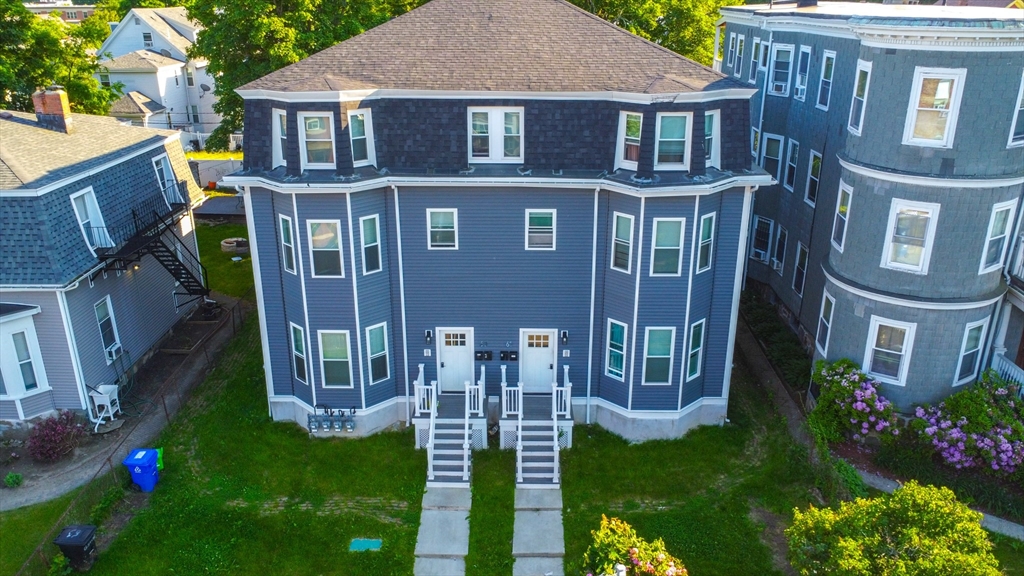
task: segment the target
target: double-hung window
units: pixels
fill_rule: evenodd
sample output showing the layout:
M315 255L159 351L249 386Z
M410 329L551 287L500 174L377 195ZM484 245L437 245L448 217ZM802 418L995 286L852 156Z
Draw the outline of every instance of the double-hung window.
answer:
M689 381L699 376L701 371L703 346L704 342L705 324L705 320L703 318L690 326L689 343L687 358L687 375L686 380Z
M685 219L666 219L654 218L654 229L650 276L681 276L682 255L682 238L685 225Z
M763 137L764 141L763 148L763 155L761 159L761 164L764 169L778 181L781 181L781 174L783 147L784 137L772 134L764 133Z
M333 117L332 113L310 112L298 112L298 118L300 149L301 169L332 169L336 167L334 148L334 138Z
M981 350L984 340L988 322L987 318L979 321L967 324L964 334L954 385L955 386L967 383L973 380L977 377L981 355Z
M469 163L523 163L523 108L492 108L472 107L468 109L469 119L470 152Z
M617 212L613 214L613 225L612 254L611 267L630 274L631 268L633 216L622 214Z
M1024 146L1024 75L1022 75L1021 84L1019 90L1015 107L1007 147L1013 147Z
M903 386L906 382L906 377L916 328L916 324L900 322L872 315L863 366L868 374L883 382Z
M360 218L360 224L363 262L362 263L364 275L380 271L382 269L379 234L379 219L377 215L373 215Z
M369 357L371 384L385 380L389 378L389 366L387 332L387 327L386 322L366 328L366 340L369 353Z
M831 325L835 302L834 298L825 290L823 294L816 337L816 347L822 356L827 356Z
M272 147L272 168L287 165L286 157L287 143L287 118L285 110L274 109L272 112L272 136L273 140Z
M799 143L791 139L788 141L787 156L787 161L783 181L783 186L790 191L794 190L798 162L799 150Z
M794 81L794 100L804 101L806 94L808 82L810 61L811 61L811 46L801 46L797 62L796 75Z
M195 87L194 73L191 68L186 67L185 71L186 79L186 83L188 87Z
M280 236L282 255L282 264L286 272L294 274L296 270L295 265L294 231L291 217L283 215L279 215Z
M657 117L656 138L657 143L654 169L659 170L689 170L691 144L692 112L673 112L671 113L658 113Z
M861 135L861 133L868 93L872 63L860 60L858 60L856 71L854 89L853 93L848 124L848 130L855 135Z
M736 48L736 42L737 38L735 33L730 33L729 40L727 55L727 64L730 68L734 66L735 62Z
M94 309L107 364L111 364L121 353L121 345L111 302L109 295L108 295L94 305Z
M760 143L760 133L758 129L752 126L751 129L751 155L757 160L759 159Z
M750 257L757 260L767 263L769 260L769 256L771 245L772 233L774 226L774 222L770 219L759 216L755 216L754 225L754 234L752 235L751 252Z
M762 70L767 70L768 68L770 53L770 48L769 43L767 40L762 43L762 47L760 56L759 69Z
M834 218L832 236L831 241L833 246L841 253L844 249L846 232L853 189L841 181Z
M353 167L358 167L376 164L371 112L368 108L348 111L348 125L353 163Z
M458 250L458 213L456 209L427 209L428 237L428 249L439 249Z
M836 54L835 52L826 50L823 54L821 73L816 107L822 110L827 111L829 107Z
M1017 201L1013 200L996 204L993 208L987 232L985 245L979 270L979 275L1001 269L1003 264L1006 250L1009 243L1008 239L1015 212Z
M705 112L705 134L704 138L705 160L705 166L721 169L721 140L720 136L721 114L720 110L714 110Z
M821 154L811 149L809 159L808 176L806 185L805 196L805 202L812 206L815 206L819 187L820 179L822 158Z
M933 203L915 202L893 198L887 228L888 234L881 264L882 267L922 274L927 274L940 206Z
M921 146L947 148L952 148L960 103L966 77L967 69L945 69L916 67L913 86L903 137L903 144Z
M144 45L144 47L149 48L153 47L153 37L151 32L143 32L142 34Z
M734 71L734 76L738 78L742 76L742 66L744 54L745 35L737 35L737 46Z
M772 63L770 73L768 94L772 95L785 97L789 96L789 89L792 70L794 45L777 44L772 46Z
M713 242L716 213L709 213L700 218L699 241L697 260L696 273L701 273L711 268L713 252Z
M643 384L671 384L675 331L675 327L659 328L648 327L646 331L645 340L645 359L642 380Z
M324 387L345 387L349 388L353 386L352 369L350 357L349 336L349 331L319 331L321 363L321 371Z
M311 277L344 277L342 262L340 230L340 222L336 220L311 220L307 221L310 251Z
M628 329L625 324L609 319L608 322L606 354L606 363L605 372L607 375L619 380L624 380L624 365L626 336Z
M557 213L555 209L550 210L526 210L526 235L525 250L555 250L556 244L556 223Z
M296 379L303 383L307 383L307 372L304 331L301 327L293 323L290 324L293 374Z
M781 276L783 275L788 236L787 230L781 226L777 226L775 240L773 255L771 262L772 268Z
M808 261L808 250L803 244L798 242L794 267L794 275L792 285L793 290L802 297L804 286Z
M29 392L37 389L39 385L27 331L20 331L12 334L13 346L15 354L15 359L22 382L24 392Z
M617 147L615 169L622 168L635 171L638 165L643 117L641 113L637 113L620 111L619 135Z
M166 202L169 208L174 204L182 204L183 202L178 189L177 183L167 155L163 154L153 160L153 164L156 174L157 179L162 195Z
M755 84L762 50L763 49L760 38L754 36L753 41L748 73L748 83Z
M108 233L101 213L98 206L93 188L90 187L71 196L72 205L87 245L91 252L95 255L97 248L104 248L114 246Z
M101 86L109 88L111 86L111 82L109 74L102 73L99 74L99 78Z

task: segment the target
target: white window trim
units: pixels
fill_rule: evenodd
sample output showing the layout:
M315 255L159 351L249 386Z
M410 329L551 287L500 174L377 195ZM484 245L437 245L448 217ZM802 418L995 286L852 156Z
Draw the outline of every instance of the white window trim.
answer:
M869 91L871 79L872 63L868 61L858 60L855 73L854 82L852 89L850 111L847 128L850 133L859 136L862 134L864 117L866 117L866 107L869 95ZM861 71L867 71L867 77L862 104L860 114L856 128L853 127L854 103L857 98L857 83Z
M693 135L693 112L658 112L656 118L655 150L654 165L654 170L680 170L689 171L690 167L691 154ZM682 162L659 162L658 158L659 154L660 142L661 118L670 116L681 116L687 118L687 123L685 137L684 157Z
M793 77L794 93L794 99L798 101L804 102L806 98L807 90L809 83L810 75L811 57L812 51L810 46L801 45L794 63L794 73ZM799 85L799 73L800 63L805 53L807 56L807 74L803 86Z
M306 348L305 332L302 327L294 323L290 322L289 335L289 340L291 356L290 367L292 371L292 377L296 380L304 384L308 384L309 378L309 369L308 356ZM297 356L301 358L304 366L304 371L306 376L305 380L298 377L295 368L295 361ZM301 354L296 352L295 345L295 332L296 328L299 332L301 341L303 346L303 351Z
M705 116L710 116L713 118L712 133L712 143L711 158L705 162L705 167L713 167L721 170L721 110L705 111Z
M282 252L281 257L282 268L287 272L292 274L296 274L296 268L295 264L297 255L295 248L295 229L292 218L283 214L279 214L279 240ZM286 244L283 233L283 223L287 221L291 239L291 244ZM287 266L287 260L285 257L285 249L291 252L293 265L290 270Z
M108 294L94 304L94 317L97 322L97 327L100 332L100 343L104 351L104 357L107 365L111 365L116 357L123 353L123 347L121 343L115 315L112 304L112 300ZM106 303L107 312L110 318L114 339L114 344L109 347L105 347L102 340L102 331L100 327L100 320L95 314L97 305L105 301ZM107 352L115 348L122 350L112 359Z
M93 187L89 186L81 191L71 194L69 198L86 245L92 255L96 257L96 248L111 247L113 244L106 229L105 223ZM99 221L97 225L90 219L90 227L98 230L102 229L105 242L99 243L95 247L90 243L88 234L85 229L82 216L79 211L74 199L83 196L87 196L86 203L89 204L88 195L92 195L92 201L97 209L96 217Z
M791 44L772 44L771 56L768 68L768 96L788 97L790 93L790 88L792 84L792 78L796 62L794 57L796 53L795 45ZM791 55L790 65L785 83L783 89L778 92L775 88L775 83L773 77L778 51L788 50Z
M767 145L768 139L776 139L780 142L779 149L778 167L775 174L773 175L778 182L781 182L781 176L785 160L785 147L786 139L781 135L764 132L762 134L762 141L760 147L760 164L763 169L766 157Z
M359 218L359 226L361 250L362 268L364 276L380 272L383 270L383 256L381 252L381 240L380 233L379 218L377 214L373 214ZM377 247L378 255L378 264L379 268L376 270L368 271L366 265L366 248L374 245ZM376 242L373 244L368 244L365 242L363 222L370 219L374 220L374 224L376 231Z
M847 235L849 227L849 219L852 208L852 204L853 188L840 179L840 190L837 196L836 206L834 211L833 224L830 237L831 244L842 254L845 244L845 239ZM847 215L843 218L844 224L842 236L838 244L835 240L835 230L838 219L842 217L839 212L841 203L842 194L845 190L850 198L847 204Z
M729 68L734 66L736 51L736 33L732 32L729 36L729 40L728 44L727 53L726 63Z
M965 328L956 369L953 378L953 386L956 387L970 382L976 379L980 370L982 357L985 346L985 339L987 335L988 321L988 317L984 319L966 324ZM969 377L963 379L959 379L959 375L963 364L964 357L967 352L966 348L967 340L970 331L978 326L982 327L981 335L979 340L978 355L974 369Z
M758 71L764 71L768 70L770 61L770 47L771 49L770 41L767 39L762 42L762 48L760 58L758 65Z
M791 285L792 289L802 298L806 282L807 270L807 266L809 263L809 250L803 243L798 241L795 255L793 271L793 279ZM801 251L806 254L805 263L803 270L803 277L801 280L800 289L797 291L796 281L797 273L800 268L799 264Z
M696 269L695 274L699 274L712 268L713 258L716 217L717 211L701 216L697 233L698 243ZM706 219L711 219L711 237L707 240L703 240L701 236L703 228L703 224ZM705 243L708 247L708 263L705 267L700 267L700 253Z
M737 78L742 78L742 67L745 45L745 35L741 34L737 34L737 38L736 61L735 59L733 74Z
M958 116L967 73L967 68L952 69L916 67L908 109L902 143L906 145L940 148L951 148L954 140ZM950 97L950 105L948 111L948 118L944 138L940 141L918 139L913 137L913 132L917 117L917 104L919 100L923 81L926 78L954 79L954 89Z
M995 204L993 206L983 246L981 258L979 266L979 275L1002 269L1005 262L1005 258L1011 241L1013 226L1017 204L1017 200L1015 199ZM1007 209L1010 211L1007 220L1007 228L1004 233L1005 239L999 259L997 263L989 267L985 267L985 260L988 250L988 245L993 239L992 234L995 221L995 217L997 213Z
M923 275L927 275L932 250L940 211L940 205L936 203L926 203L895 198L892 199L886 232L885 241L881 263L881 267L889 269ZM921 265L915 266L890 262L893 234L898 212L902 208L929 212L929 223L921 258Z
M1024 138L1017 141L1013 141L1014 130L1021 112L1021 108L1024 103L1024 74L1022 74L1021 81L1018 93L1013 116L1011 121L1007 144L1007 148L1012 148L1024 146Z
M376 162L371 109L367 108L349 110L347 113L348 130L350 139L350 153L353 159L353 167L371 166L375 166ZM360 161L354 160L354 149L352 145L351 123L353 115L364 114L364 125L367 150L367 159Z
M5 387L5 393L0 395L0 399L12 401L31 397L51 390L46 375L44 359L39 344L32 316L40 311L36 309L27 316L5 321L0 326L0 337L4 343L0 348L6 351L9 346L12 353L0 357L0 367ZM24 383L17 358L14 352L13 335L21 332L25 333L37 387L28 391L24 390ZM20 392L13 392L11 386L15 383L20 384Z
M906 323L878 316L872 314L870 324L863 365L866 373L880 382L901 386L905 386L913 346L916 327L916 323ZM893 379L888 376L875 373L871 371L871 364L878 328L883 325L903 329L907 331L904 340L904 349L897 378Z
M634 217L631 215L613 211L612 223L610 265L611 269L631 275L632 254L634 241L635 227ZM615 232L619 216L629 219L630 226L629 251L626 270L615 267L615 243L617 240Z
M686 357L686 382L692 381L700 376L702 372L703 362L703 350L707 339L706 324L706 319L702 319L690 325L689 332L689 337L687 338ZM695 350L692 349L692 345L694 330L698 325L702 325L700 346ZM690 374L689 366L691 357L695 352L698 356L696 371Z
M624 169L636 171L638 167L638 161L624 160L626 131L627 127L627 115L641 116L641 131L640 138L642 143L643 125L643 112L620 111L618 130L618 135L616 149L616 160L614 164L615 169L623 168Z
M605 375L619 381L625 381L625 376L627 372L627 360L626 349L628 341L628 325L624 323L608 318L606 327L605 350ZM623 374L618 376L610 372L611 342L611 324L620 325L623 329L623 349L621 353L623 358L622 370Z
M799 143L791 138L787 141L786 148L786 161L782 173L782 183L784 188L790 192L794 191L797 178L799 155ZM793 166L793 181L788 186L786 183L790 166ZM797 149L794 156L793 151L794 144Z
M774 241L771 247L771 267L779 276L784 276L784 269L786 254L786 250L788 247L788 232L786 228L778 224L775 228ZM779 241L784 237L785 242L782 251L782 260L775 258L779 251Z
M557 247L557 209L526 209L524 219L524 249L531 251L555 251ZM550 213L552 217L552 243L551 247L530 247L529 243L530 217L531 213Z
M340 220L326 219L308 219L306 222L307 240L309 257L309 270L311 278L345 278L344 248L342 237L342 229ZM339 255L340 269L340 274L317 274L313 256L315 251L326 252L332 250L322 249L318 249L314 250L312 224L334 224L337 228L338 243L339 245L337 250Z
M523 164L525 156L525 116L524 107L482 107L476 106L467 108L467 125L468 163L476 163L493 164L497 163L516 164ZM489 153L487 158L472 156L472 116L474 112L487 112L488 118ZM504 157L504 116L505 112L517 112L520 116L520 153L518 157Z
M654 326L645 328L644 351L641 384L651 386L671 386L673 382L675 344L676 328L669 326L659 327L661 326ZM671 331L670 349L669 356L669 370L666 382L648 382L646 379L646 366L649 355L649 336L651 330L667 330ZM656 358L662 358L661 356Z
M683 239L685 235L686 218L654 218L652 227L650 260L649 269L649 276L654 277L680 277L682 273L683 255ZM660 222L680 222L680 230L677 265L675 273L658 273L654 271L655 252L658 248L656 245L657 229ZM673 249L671 248L662 248L665 249Z
M367 348L367 374L370 380L371 385L386 381L391 378L390 367L390 351L388 343L388 338L387 321L366 327L365 332L365 336ZM383 328L383 334L384 352L376 355L372 354L371 340L370 335L371 331L378 328ZM382 378L375 380L372 379L372 360L380 356L384 356L387 360L386 366L387 370L387 374Z
M282 149L281 142L282 137L280 127L282 117L287 123L287 114L285 110L277 109L272 109L272 136L273 140L272 147L272 169L281 166L287 166L286 151Z
M750 62L748 72L748 77L747 82L751 84L756 84L757 73L760 68L760 55L765 46L763 46L759 37L753 37Z
M167 168L170 170L170 179L167 184L168 189L172 187L179 203L184 203L180 193L177 187L176 175L167 154L164 153L152 158L152 164L154 171L154 175L159 186L160 178L158 164L166 163ZM167 198L166 190L161 188L160 193L168 208L171 209L171 203Z
M353 368L353 358L350 331L346 330L317 330L318 353L320 361L320 373L323 388L334 389L350 389L354 388ZM325 361L323 351L323 334L344 334L348 351L349 381L350 385L330 385L326 383L325 368ZM332 359L331 361L337 361Z
M427 246L428 250L459 250L459 236L458 209L453 208L447 209L442 208L440 209L426 209L427 239ZM440 246L436 247L432 246L431 237L431 215L436 212L452 212L453 216L455 239L454 246Z
M775 226L775 222L771 219L758 215L754 215L753 222L752 232L750 236L750 258L763 263L769 263L771 258L772 246L772 240ZM761 221L768 222L768 242L762 256L756 253L761 251L755 247L757 240L757 231L758 225Z
M830 341L831 334L831 330L835 313L835 299L828 292L825 288L819 309L819 316L816 327L815 338L815 346L818 351L823 357L827 357L827 353ZM819 333L821 329L821 324L824 317L825 305L826 301L831 302L831 308L828 319L825 323L827 329L824 346L820 344Z
M812 176L812 171L815 157L819 158L819 166L823 167L823 156L812 148L809 152L809 159L806 179L805 182L805 189L804 202L813 208L816 207L817 198L821 191L821 181L822 169L819 169L819 173L817 179L817 190L814 201L812 201L809 196L809 187Z
M816 95L816 100L815 107L820 110L824 111L828 111L830 105L831 97L834 91L835 68L836 58L836 52L831 50L824 50L822 58L822 65L820 74L818 91ZM826 80L824 76L826 68L825 63L830 57L833 63L831 71L831 75L829 79L829 89L828 98L823 106L820 101L820 96L823 84Z
M333 112L297 112L298 136L300 151L300 169L304 171L308 169L335 169L337 164L337 151L335 139L334 116ZM308 117L328 117L328 128L334 161L330 163L313 163L307 162L307 150L305 126L304 120Z

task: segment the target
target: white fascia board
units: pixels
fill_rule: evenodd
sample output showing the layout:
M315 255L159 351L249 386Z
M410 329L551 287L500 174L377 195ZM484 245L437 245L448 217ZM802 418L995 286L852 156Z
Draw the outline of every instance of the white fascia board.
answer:
M1024 40L1019 29L993 29L937 27L911 27L876 25L856 25L851 27L864 46L936 51L1001 52L1024 52Z
M41 312L40 306L33 306L32 308L12 314L10 314L0 317L0 323L11 322L35 315Z
M1024 183L1024 175L1007 178L948 178L894 173L859 165L837 156L841 166L851 172L879 180L897 183L927 187L950 188L966 188L970 189L985 188L996 188L1016 186Z
M734 177L710 184L675 186L649 190L642 189L600 179L531 179L527 181L508 178L472 178L447 180L443 179L410 177L388 177L350 184L306 183L280 183L260 177L244 176L224 176L222 182L229 185L258 186L285 193L334 193L357 192L391 186L446 187L466 187L495 186L519 188L546 188L601 189L641 197L663 197L708 195L735 187L752 186L770 186L776 182L769 174Z
M539 100L593 100L648 104L660 102L685 103L697 103L733 99L749 99L757 92L755 88L731 88L706 92L665 93L661 94L643 94L611 91L597 92L541 92L519 91L458 91L391 89L374 89L343 91L304 91L294 92L256 89L252 90L236 90L237 94L245 100L269 99L292 103L335 102L354 102L379 99L516 99Z

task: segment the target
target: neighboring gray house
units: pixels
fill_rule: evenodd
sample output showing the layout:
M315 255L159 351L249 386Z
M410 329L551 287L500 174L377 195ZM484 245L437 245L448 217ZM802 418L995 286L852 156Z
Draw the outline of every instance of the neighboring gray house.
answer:
M1021 361L1018 345L1024 320L1019 278L1008 284L1007 265L1018 238L1024 165L1024 12L1006 9L809 2L803 6L788 4L724 7L715 68L760 90L751 102L753 145L750 152L780 183L758 191L753 213L747 279L761 283L818 358L850 358L883 384L883 393L904 410L939 400L972 381L992 362L1004 372L1024 373L1005 360Z
M94 418L88 392L102 384L117 384L180 318L185 316L207 292L197 254L191 206L203 197L187 166L177 132L123 126L113 118L70 113L65 93L57 88L34 94L36 114L0 111L0 381L0 420L21 421L62 409L85 410Z

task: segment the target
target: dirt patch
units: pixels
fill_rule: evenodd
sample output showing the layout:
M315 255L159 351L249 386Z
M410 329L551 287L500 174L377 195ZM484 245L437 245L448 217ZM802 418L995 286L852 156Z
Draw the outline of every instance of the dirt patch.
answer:
M307 501L301 501L287 497L282 497L261 502L249 502L239 499L226 502L226 506L234 508L243 508L258 507L260 516L267 516L280 513L289 507L305 511L312 511L318 516L324 516L351 513L369 517L384 523L400 525L404 522L400 517L401 513L407 511L409 506L407 502L379 498L359 497L345 497L335 496L328 499L322 504L316 505Z
M771 550L773 567L788 576L799 576L787 559L788 545L784 532L786 524L782 516L773 513L765 509L752 505L748 517L754 522L764 526L760 536L760 541Z
M131 491L118 503L111 515L98 529L96 539L97 552L101 554L107 550L120 533L127 525L132 518L142 510L148 507L151 493Z
M876 454L875 448L860 443L848 440L831 446L831 451L834 455L842 458L859 470L868 472L889 479L896 479L891 472L875 464L874 461Z

